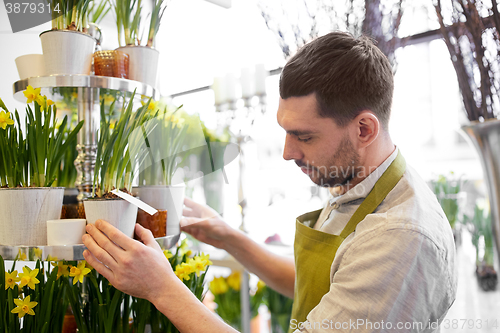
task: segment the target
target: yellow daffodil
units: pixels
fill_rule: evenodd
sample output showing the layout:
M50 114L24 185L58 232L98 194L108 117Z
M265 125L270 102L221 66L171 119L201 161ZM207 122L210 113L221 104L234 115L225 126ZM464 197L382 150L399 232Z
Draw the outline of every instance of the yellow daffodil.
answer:
M93 268L89 263L84 260L82 261L85 263L85 267L91 270L92 272Z
M266 286L266 285L263 281L259 279L258 283L257 284L257 289L256 293L258 293L262 291Z
M41 95L39 95L35 98L35 102L39 105L40 105L41 110L44 110L46 106L47 102L46 104L46 97Z
M148 110L151 111L157 111L158 109L158 102L156 101L151 100L148 106Z
M0 127L5 130L8 124L9 125L13 125L14 123L13 119L10 119L10 112L6 112L2 110L1 112L0 110Z
M237 271L229 275L227 279L227 284L233 289L237 291L241 290L240 289L241 283L241 272Z
M39 248L35 248L34 250L34 254L35 258L40 259L41 259L43 254L43 250Z
M20 278L16 276L18 274L17 270L16 270L11 273L5 272L5 290L7 290L9 288L14 289L16 283L20 281Z
M17 260L19 261L23 261L27 260L27 256L26 254L21 252L21 249L18 250Z
M173 257L173 254L168 250L163 250L163 253L167 259L169 259Z
M35 100L36 100L40 93L41 88L38 88L34 89L30 84L25 91L23 93L27 99L27 105Z
M192 266L185 262L184 262L179 265L176 266L175 273L176 275L179 279L187 281L190 280L190 274L194 272L192 268Z
M229 287L224 277L215 277L210 283L209 288L212 293L212 294L217 295L226 293L228 291Z
M81 261L75 268L75 266L71 267L70 273L69 275L74 278L73 279L73 286L78 281L80 281L80 283L83 283L83 277L92 271L91 270L91 269L85 267L85 261Z
M57 262L58 260L57 256L55 257L54 257L50 255L48 255L46 259L46 261L53 261Z
M29 268L25 266L24 268L23 266L23 273L19 273L20 281L20 288L24 288L22 287L27 286L31 289L35 290L35 285L39 283L40 281L35 277L38 275L39 269L36 269L32 270Z
M52 100L48 99L47 100L47 106L55 105L54 104L54 102Z
M188 262L191 266L193 271L195 272L198 277L202 271L205 271L207 266L212 264L212 262L208 259L210 255L203 255L199 256L195 256L192 260L191 258Z
M104 94L104 99L105 105L109 105L113 103L115 101L115 97L113 95L107 94L105 96Z
M202 252L198 257L205 262L205 266L208 266L213 264L209 259L209 254L205 254Z
M68 265L64 265L64 261L60 261L56 262L58 263L54 262L51 264L58 269L57 274L57 279L58 279L62 276L66 277L69 276L70 272L69 273Z
M33 308L39 303L35 302L31 302L29 294L24 300L20 299L16 299L15 298L14 303L18 306L11 311L13 313L17 313L19 317L20 318L24 317L25 314L34 315L36 314L33 310Z
M189 247L188 249L187 239L184 239L179 247L179 253L181 257L190 252Z

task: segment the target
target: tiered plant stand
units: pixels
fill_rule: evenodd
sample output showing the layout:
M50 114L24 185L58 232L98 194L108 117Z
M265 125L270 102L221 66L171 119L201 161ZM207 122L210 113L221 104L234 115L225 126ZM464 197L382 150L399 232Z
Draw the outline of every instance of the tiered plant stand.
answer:
M30 85L34 88L41 88L41 94L50 97L54 88L75 88L77 92L77 107L78 121L85 120L84 125L78 135L78 156L75 163L78 174L76 184L79 191L77 199L81 201L91 196L93 176L97 150L98 132L100 125L100 93L105 90L124 93L126 98L130 98L134 92L137 99L143 96L158 98L160 93L149 85L136 81L121 78L87 75L49 75L51 76L33 77L18 81L13 84L14 98L22 103L26 101L23 91ZM67 246L12 246L0 245L0 255L7 260L13 260L19 255L25 254L28 260L55 258L59 260L83 260L83 252L86 247L82 244ZM163 249L167 249L172 247L179 241L180 234L155 239Z
M14 98L24 103L26 99L22 92L30 85L34 88L41 88L42 95L51 96L53 88L77 88L77 103L78 121L84 120L85 122L78 135L78 156L75 163L78 174L76 184L79 191L77 199L80 201L91 196L92 188L93 174L96 157L98 136L97 135L100 124L100 100L99 98L101 90L105 89L111 92L122 92L130 97L135 91L135 96L139 98L143 95L156 99L159 95L158 91L152 87L137 81L119 78L101 76L85 75L52 75L41 77L33 77L15 82L13 86Z

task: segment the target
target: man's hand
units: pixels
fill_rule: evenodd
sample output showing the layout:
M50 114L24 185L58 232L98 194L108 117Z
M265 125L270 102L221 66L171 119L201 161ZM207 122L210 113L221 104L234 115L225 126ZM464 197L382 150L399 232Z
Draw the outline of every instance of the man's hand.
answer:
M88 250L83 253L86 261L118 289L130 295L151 301L161 293L161 289L168 285L169 278L177 279L169 263L150 231L136 223L135 233L143 243L130 238L108 223L99 219L94 225L87 225L86 229L88 233L81 238Z
M218 248L224 248L226 241L235 231L235 230L225 223L217 212L211 208L197 203L189 198L185 198L184 203L186 207L183 211L184 218L180 221L181 226L181 230L187 232L200 241L214 246Z

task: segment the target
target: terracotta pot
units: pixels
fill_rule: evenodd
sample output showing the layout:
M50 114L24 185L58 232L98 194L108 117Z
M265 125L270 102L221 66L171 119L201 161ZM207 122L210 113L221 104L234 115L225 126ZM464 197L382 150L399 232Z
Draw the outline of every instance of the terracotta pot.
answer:
M85 211L83 203L78 203L76 204L63 204L61 214L61 219L84 219L86 218L85 213Z
M142 210L138 210L137 223L150 230L155 238L162 237L166 237L167 219L167 210L160 210L153 215L151 215Z
M185 191L185 184L180 185L175 185L165 186L161 185L153 186L144 186L134 187L133 192L144 202L158 210L164 210L168 211L166 234L167 236L179 234L180 232L180 220L182 216Z

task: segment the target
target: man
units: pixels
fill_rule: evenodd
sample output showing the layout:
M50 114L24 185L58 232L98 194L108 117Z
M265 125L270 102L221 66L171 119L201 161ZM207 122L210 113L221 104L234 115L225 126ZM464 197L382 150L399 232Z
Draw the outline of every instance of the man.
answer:
M306 332L435 332L455 298L456 288L454 241L448 221L434 196L423 180L405 162L399 151L392 142L387 130L393 94L393 74L387 58L365 36L357 39L346 33L335 32L316 39L303 47L284 67L280 81L280 101L277 116L278 123L287 131L283 157L293 161L318 185L330 187L332 197L323 209L300 216L296 221L295 260L280 257L268 251L239 231L228 227L213 210L186 199L182 229L202 241L226 250L274 289L295 299L289 331ZM183 332L224 332L233 330L219 321L200 304L174 275L150 233L137 224L136 231L144 244L129 239L105 222L100 222L94 227L88 225L84 242L90 251L84 251L85 259L116 287L132 295L148 299ZM147 276L149 286L139 283ZM102 232L117 244L112 243Z

